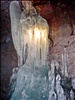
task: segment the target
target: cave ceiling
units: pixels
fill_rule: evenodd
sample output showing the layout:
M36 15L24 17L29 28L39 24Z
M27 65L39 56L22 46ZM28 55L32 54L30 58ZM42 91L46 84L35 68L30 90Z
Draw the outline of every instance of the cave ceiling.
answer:
M61 14L61 16L65 14L69 16L70 18L71 19L75 22L74 18L75 20L75 12L74 14L75 10L75 1L73 0L35 0L37 1L33 0L32 0L33 6L37 9L38 13L42 14L42 16L48 19L51 19L53 16L53 15L59 17L55 14L58 13L60 13L57 15ZM49 15L49 18L48 17Z

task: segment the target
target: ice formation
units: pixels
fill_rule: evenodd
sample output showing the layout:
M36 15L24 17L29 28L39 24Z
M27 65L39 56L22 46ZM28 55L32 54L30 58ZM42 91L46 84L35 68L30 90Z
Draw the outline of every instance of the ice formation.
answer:
M48 73L49 77L48 75L49 79L49 96L48 100L66 100L66 96L64 95L64 91L60 84L61 77L60 74L57 74L56 76L56 69L54 68L57 68L58 70L59 65L58 67L59 64L57 62L53 61L51 61L51 71L50 69Z
M56 68L58 71L59 67L59 64L56 62L52 61L50 67L52 68L49 68L49 63L48 59L49 55L49 38L48 40L49 27L47 21L43 18L37 13L35 8L32 6L30 1L25 1L25 3L30 3L29 7L27 6L28 8L24 8L23 12L19 6L19 2L17 1L12 1L10 5L10 9L11 27L12 35L14 46L16 50L18 58L18 68L14 69L13 70L13 74L10 81L10 93L9 93L11 96L10 100L66 100L66 96L64 95L64 91L60 84L61 77L60 74L57 74L56 76ZM64 49L63 61L63 74L66 73L67 73L67 69L64 69L67 67L66 62L66 50Z
M75 90L75 78L73 78L72 81L72 86Z
M68 62L68 56L66 48L64 47L63 53L62 56L62 74L66 76L67 78L68 76L68 67L67 62L68 64L67 60Z
M70 99L73 100L74 100L74 93L72 89L70 92Z
M14 46L17 52L18 58L18 63L19 69L16 75L12 75L11 79L11 83L13 78L14 81L13 84L14 89L10 89L13 91L11 91L12 95L10 100L48 100L48 69L49 71L48 62L48 50L49 42L48 38L49 28L47 21L38 14L37 13L34 7L31 6L28 16L25 8L22 12L21 10L19 6L19 5L18 1L12 1L10 5L10 11L11 23L12 35ZM15 78L16 76L16 80Z
M15 2L11 2L10 7L10 11L11 23L12 35L14 46L17 52L18 58L18 66L22 66L24 64L26 63L24 62L28 63L35 62L36 66L37 65L39 64L39 66L41 62L42 66L44 64L45 66L45 63L47 59L46 60L47 56L46 58L48 51L48 39L49 27L46 20L39 15L37 13L34 7L31 6L30 12L28 16L27 15L25 8L24 11L21 11L21 10L17 1L13 1Z

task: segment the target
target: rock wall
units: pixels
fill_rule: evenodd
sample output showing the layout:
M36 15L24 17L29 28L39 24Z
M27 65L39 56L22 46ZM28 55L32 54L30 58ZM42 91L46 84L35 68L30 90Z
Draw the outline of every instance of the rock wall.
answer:
M17 66L17 57L16 52L13 45L11 34L11 27L10 22L9 9L9 5L11 0L10 1L8 0L4 0L6 1L1 0L1 97L0 95L1 100L6 100L6 97L8 93L8 89L9 85L10 77L12 74L12 69Z
M62 53L63 55L64 48L65 46L68 56L67 62L68 70L69 77L73 75L74 77L75 75L75 35L71 36L65 37L61 39L58 37L58 40L56 42L54 41L55 42L50 52L50 60L56 59L55 60L60 63L60 66L62 70Z

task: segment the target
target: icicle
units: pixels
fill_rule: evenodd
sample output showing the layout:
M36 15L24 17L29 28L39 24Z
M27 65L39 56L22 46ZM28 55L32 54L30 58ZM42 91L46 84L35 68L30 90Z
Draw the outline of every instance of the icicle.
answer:
M65 47L62 55L62 66L63 64L62 70L62 74L66 76L67 77L68 77L68 73L67 69L68 71L67 66L68 68L67 63L67 52Z
M62 53L62 74L65 75L64 64L64 55Z
M64 50L64 62L65 72L65 76L67 76L68 77L67 66L68 68L67 63L67 52L65 47Z

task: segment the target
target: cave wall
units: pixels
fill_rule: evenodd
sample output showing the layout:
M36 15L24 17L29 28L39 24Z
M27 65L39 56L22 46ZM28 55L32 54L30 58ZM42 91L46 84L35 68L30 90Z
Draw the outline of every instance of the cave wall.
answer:
M74 76L75 76L75 12L74 14L75 10L74 3L73 1L73 6L71 5L67 6L69 5L65 5L65 3L68 3L66 2L64 3L58 3L57 6L51 6L51 4L48 4L44 6L39 6L40 10L39 10L37 6L37 8L40 14L46 19L48 23L50 28L50 32L49 34L51 38L53 41L53 46L51 47L50 54L50 60L56 60L60 65L61 70L62 68L62 56L64 49L65 46L67 53L68 56L67 63L69 77ZM41 8L43 7L44 9Z
M9 7L10 1L8 0L3 1L3 0L1 2L1 94L0 99L2 100L6 100L6 97L8 93L8 89L9 85L10 77L12 74L12 69L17 66L17 57L16 52L13 45L11 34L11 29L10 20Z

